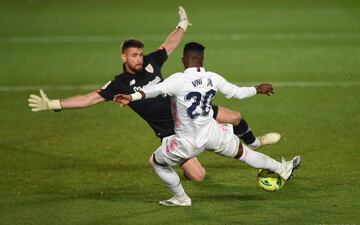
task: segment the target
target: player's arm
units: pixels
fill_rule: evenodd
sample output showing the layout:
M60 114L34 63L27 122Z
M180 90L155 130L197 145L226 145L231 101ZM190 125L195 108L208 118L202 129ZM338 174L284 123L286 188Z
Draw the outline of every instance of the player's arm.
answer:
M115 102L119 103L121 107L125 107L126 106L131 102L149 98L154 98L162 94L166 94L163 88L161 87L165 87L161 83L148 87L146 87L145 90L141 90L137 92L133 93L129 95L125 94L118 94L114 96L114 102Z
M220 92L224 94L226 98L233 98L242 99L246 98L251 97L257 94L265 94L269 96L274 93L273 92L273 88L271 84L266 83L262 83L256 86L252 87L239 87L236 85L229 82L224 78L219 75L216 74L216 78L220 81L218 87Z
M177 47L180 43L186 31L188 26L191 26L191 24L188 19L185 11L183 7L181 6L179 6L179 22L175 30L171 33L170 34L165 41L160 47L160 48L164 48L166 51L167 55L170 55Z
M99 95L96 91L95 91L88 93L89 94L75 96L60 100L62 108L65 109L85 108L91 106L105 101L105 99Z
M44 91L41 88L40 92L40 96L31 94L28 100L29 106L33 112L44 111L48 111L50 110L55 111L59 111L63 109L68 109L85 108L105 101L106 100L102 97L95 91L88 93L89 94L75 96L64 99L56 99L52 100L48 98Z

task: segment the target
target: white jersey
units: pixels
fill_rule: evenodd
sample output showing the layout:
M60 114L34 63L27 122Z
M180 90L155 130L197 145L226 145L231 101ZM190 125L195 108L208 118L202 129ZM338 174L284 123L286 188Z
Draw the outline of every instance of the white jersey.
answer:
M256 95L256 89L253 87L239 87L226 81L223 77L213 72L208 72L203 68L193 68L195 67L186 69L183 73L177 73L173 74L162 82L155 85L143 88L142 90L145 94L147 98L155 97L161 94L172 96L172 108L175 125L175 130L176 136L184 138L196 148L210 148L206 145L210 138L209 132L216 128L215 127L217 122L213 119L213 111L211 105L211 103L215 95L218 91L224 94L226 98L236 98L241 99Z

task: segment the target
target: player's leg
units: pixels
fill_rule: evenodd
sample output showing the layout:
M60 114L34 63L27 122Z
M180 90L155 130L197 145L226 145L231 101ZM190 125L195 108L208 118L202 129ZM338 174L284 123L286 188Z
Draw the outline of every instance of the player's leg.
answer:
M254 151L245 145L241 144L239 139L228 129L222 129L224 133L223 136L222 143L220 148L213 151L223 156L232 157L240 160L244 162L250 166L254 168L263 169L268 169L274 172L279 174L280 176L286 180L289 178L293 171L295 169L299 166L300 162L300 157L298 156L294 157L293 160L286 162L279 162L264 154L259 152Z
M190 206L191 204L191 200L187 195L181 184L180 179L177 173L169 166L164 164L160 164L157 160L154 153L150 158L149 162L150 162L156 173L163 182L171 191L174 195L173 197L167 200L161 201L160 200L159 204L167 206L177 206L175 205L184 206ZM159 159L161 156L159 158L159 153L157 153Z
M189 180L194 181L202 181L205 179L206 173L205 168L203 168L201 164L196 157L195 157L188 160L181 164L180 165L180 166L184 172L184 177ZM162 137L162 143L165 144L169 141L168 140L172 138L172 136Z
M200 163L196 157L193 158L188 160L180 166L183 169L185 177L190 180L195 181L201 181L205 179L205 174L206 174L205 170Z
M187 195L184 190L180 182L180 179L176 172L170 166L180 165L187 161L188 159L193 158L200 154L204 150L195 148L185 139L177 138L174 136L170 137L165 139L160 147L154 152L152 158L151 156L150 162L155 171L160 178L173 194L174 196L170 199L158 202L162 205L169 206L179 205L180 206L191 206L191 199Z
M266 155L259 152L254 151L247 147L246 145L240 144L238 148L238 152L234 158L238 159L244 162L254 168L263 169L268 169L274 172L279 174L283 179L288 180L292 174L292 172L296 169L297 169L300 164L301 161L300 156L295 156L292 160L284 162L279 162Z
M234 134L238 136L243 142L253 149L257 149L262 146L269 144L273 144L279 141L282 136L278 133L267 133L257 138L253 133L251 129L244 118L242 118L240 113L221 106L213 106L214 114L214 118L220 123L228 123L233 125Z

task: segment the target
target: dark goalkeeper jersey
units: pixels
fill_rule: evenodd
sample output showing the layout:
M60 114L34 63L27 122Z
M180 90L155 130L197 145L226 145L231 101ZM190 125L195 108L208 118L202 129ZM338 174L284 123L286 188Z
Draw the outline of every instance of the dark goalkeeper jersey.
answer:
M103 97L107 101L112 101L115 95L122 93L125 94L131 94L148 85L152 85L164 81L161 72L161 68L163 64L167 59L167 54L165 49L161 49L147 55L144 58L143 70L137 74L131 74L125 71L121 74L117 76L111 81L98 91L99 95ZM156 136L162 138L174 134L174 124L171 111L171 100L169 96L160 96L150 99L143 99L145 100L131 102L129 106L148 123L155 132Z

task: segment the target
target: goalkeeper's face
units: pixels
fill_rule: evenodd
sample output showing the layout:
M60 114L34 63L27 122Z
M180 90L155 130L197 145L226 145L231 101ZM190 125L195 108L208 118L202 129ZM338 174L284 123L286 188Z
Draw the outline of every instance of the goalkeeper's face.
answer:
M127 49L126 49L124 53L122 53L121 57L127 71L127 72L135 74L141 72L143 69L143 49L141 48L131 47Z

